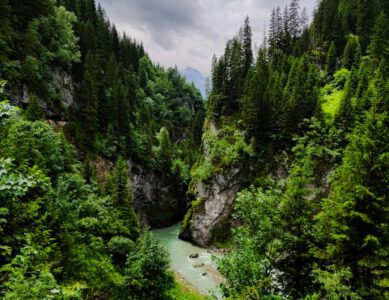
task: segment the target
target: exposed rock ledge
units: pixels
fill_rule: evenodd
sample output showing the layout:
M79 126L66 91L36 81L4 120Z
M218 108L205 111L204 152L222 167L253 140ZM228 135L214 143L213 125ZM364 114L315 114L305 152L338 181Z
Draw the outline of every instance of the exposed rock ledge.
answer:
M164 175L148 169L138 164L127 162L131 171L131 176L133 195L134 207L140 220L143 225L147 225L156 228L166 227L174 224L181 220L186 210L186 196L185 191L180 191L175 184ZM105 181L105 177L113 169L113 163L100 157L95 162L98 181L101 183Z
M192 242L201 246L208 246L216 239L223 237L226 233L228 229L228 221L233 208L234 201L237 193L241 189L242 173L242 168L235 168L225 174L218 174L214 176L210 182L206 183L200 182L195 185L194 194L198 200L194 202L194 206L189 210L189 214L184 223L180 234L180 238Z

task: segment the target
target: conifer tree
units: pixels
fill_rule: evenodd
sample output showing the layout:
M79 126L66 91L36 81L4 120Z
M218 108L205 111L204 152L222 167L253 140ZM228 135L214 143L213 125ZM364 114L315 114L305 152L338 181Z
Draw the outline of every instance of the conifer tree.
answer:
M346 46L344 50L342 61L342 67L346 68L350 70L351 70L352 67L358 67L362 53L361 48L359 41L359 37L351 34L350 36L349 34L348 40Z
M291 50L291 38L292 40L290 24L289 12L289 8L290 7L286 6L285 7L282 19L283 24L282 27L282 37L280 43L281 48L284 52L289 54Z
M244 59L243 62L243 68L242 77L244 80L246 76L253 63L252 42L252 31L249 20L249 17L247 16L244 22L243 30L243 38L242 43Z
M326 70L327 74L331 76L335 73L337 66L337 58L336 47L334 42L331 42L330 48L328 50L326 60Z
M389 23L388 19L383 11L378 17L375 25L373 37L372 35L371 40L368 51L373 57L379 60L384 59L389 61Z
M127 163L125 159L119 156L111 175L108 179L106 185L106 191L112 198L113 204L115 209L118 209L119 215L126 225L128 229L128 233L131 238L135 239L139 236L140 230L139 226L139 222L134 210L133 203L131 182L129 177Z
M80 120L84 125L84 133L87 138L91 142L98 128L98 92L97 73L95 56L89 51L85 60L83 81L82 84L82 102L80 105L80 114L79 116Z
M351 127L354 120L354 111L352 103L353 95L354 97L356 87L358 83L358 80L355 68L352 68L350 76L346 82L342 99L335 119L335 123L340 124L347 132Z
M246 127L253 136L258 139L258 142L263 140L267 132L270 120L271 120L271 109L267 93L267 88L270 77L270 71L266 60L267 54L266 47L259 50L255 73L249 74L245 93L241 100L242 114L243 121Z
M159 145L157 151L158 151L158 155L160 159L162 170L170 170L170 168L172 160L172 147L169 132L165 127L162 127L157 135L157 137Z
M318 216L317 234L320 247L316 253L317 257L323 259L327 266L333 265L338 270L345 269L351 271L350 285L352 290L362 298L385 299L389 294L388 288L385 279L388 275L387 271L389 233L387 229L388 219L387 208L389 204L387 195L388 169L388 159L384 159L389 154L389 132L387 124L388 120L387 112L383 113L376 113L372 110L367 114L365 123L358 126L350 137L350 143L345 152L342 165L336 171L332 182L330 196L323 202L323 210Z
M357 0L357 33L360 37L360 41L362 50L365 51L369 43L369 40L372 34L374 29L375 21L380 11L380 0Z
M297 38L300 32L300 17L299 19L300 13L300 9L299 0L292 0L289 7L288 18L288 19L290 34L293 39Z
M268 35L270 43L274 42L276 35L277 26L276 22L276 11L274 8L272 11L269 27L269 33Z
M28 120L35 121L43 119L45 117L45 113L41 105L42 105L40 99L34 94L30 96L29 100L29 104L27 108L25 113Z

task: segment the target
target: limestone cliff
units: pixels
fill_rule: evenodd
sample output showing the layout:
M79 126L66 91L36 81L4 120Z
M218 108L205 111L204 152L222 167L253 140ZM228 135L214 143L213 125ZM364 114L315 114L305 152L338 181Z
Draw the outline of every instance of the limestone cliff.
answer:
M236 195L241 188L244 177L248 174L249 159L251 146L246 144L244 135L236 128L226 125L219 128L215 121L207 120L205 127L205 133L203 137L203 155L198 164L197 169L211 168L204 173L211 175L204 178L192 178L190 193L194 199L183 221L180 236L181 238L202 246L209 246L213 241L223 239L228 234L230 226L230 216L233 209ZM235 160L231 159L234 156Z
M193 202L191 207L188 212L183 223L182 230L180 234L180 238L190 241L202 246L206 246L210 244L216 239L223 238L228 229L229 218L232 211L236 193L241 189L242 171L240 168L235 168L225 174L217 174L209 183L198 182L193 190L197 200Z
M51 78L50 86L58 97L49 101L47 99L41 101L40 104L42 108L45 112L48 119L62 120L67 119L68 111L73 108L75 104L75 94L73 81L70 73L59 68L53 68L50 74ZM9 88L12 88L6 95L14 106L15 105L25 109L29 104L30 92L25 84L20 86L16 85Z
M141 165L128 161L128 164L131 175L131 180L133 195L134 208L142 224L156 228L160 228L172 225L180 221L184 216L186 208L186 198L185 191L180 189L168 178L164 174L160 174ZM104 182L106 177L113 168L113 163L106 159L100 157L95 160L95 166L97 179L100 183Z

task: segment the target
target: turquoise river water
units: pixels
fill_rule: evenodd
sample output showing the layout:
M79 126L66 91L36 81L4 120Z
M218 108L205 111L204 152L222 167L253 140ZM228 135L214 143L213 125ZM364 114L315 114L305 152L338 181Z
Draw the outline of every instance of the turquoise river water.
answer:
M214 295L220 298L220 294L217 290L218 285L223 282L223 278L217 270L215 264L212 259L212 256L221 254L209 253L211 252L206 249L201 248L190 243L183 241L178 238L180 228L180 224L173 225L175 226L162 229L153 230L154 234L159 241L169 252L171 264L170 266L172 270L179 274L181 277L198 290L204 294L208 295L214 290ZM190 254L198 254L198 258L190 258Z

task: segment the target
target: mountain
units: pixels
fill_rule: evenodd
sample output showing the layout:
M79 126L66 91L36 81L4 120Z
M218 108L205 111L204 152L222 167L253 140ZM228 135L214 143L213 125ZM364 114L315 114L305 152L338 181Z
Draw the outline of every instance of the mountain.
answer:
M196 69L195 69L191 67L187 67L187 68L180 72L180 74L186 78L188 82L191 82L199 89L204 99L206 95L205 88L205 83L206 79L202 73Z

